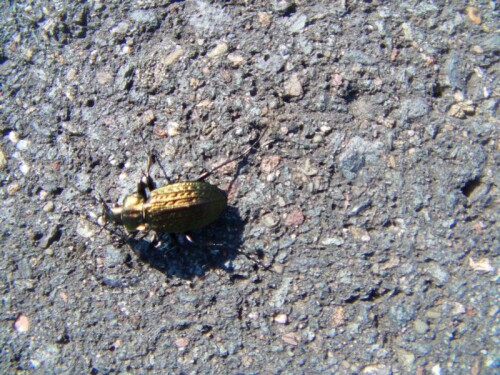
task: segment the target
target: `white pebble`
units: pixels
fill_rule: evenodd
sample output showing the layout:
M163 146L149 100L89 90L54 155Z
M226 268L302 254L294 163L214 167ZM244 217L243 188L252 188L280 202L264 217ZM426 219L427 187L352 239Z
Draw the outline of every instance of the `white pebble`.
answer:
M279 314L274 317L275 322L279 323L280 324L287 324L288 320L288 318L286 314Z
M21 172L22 173L24 174L22 175L27 175L29 173L30 169L29 165L26 163L22 163L20 167L19 168Z
M11 131L10 133L9 131L8 137L11 142L15 144L19 141L19 134L17 132L13 131Z

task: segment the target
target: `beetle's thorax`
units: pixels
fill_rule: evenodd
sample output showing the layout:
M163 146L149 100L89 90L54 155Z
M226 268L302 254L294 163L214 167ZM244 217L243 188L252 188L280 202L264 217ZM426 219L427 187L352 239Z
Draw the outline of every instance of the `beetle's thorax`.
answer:
M133 232L139 230L144 230L144 204L147 199L138 194L133 194L126 197L122 206L113 207L108 218L118 225L123 225L128 232Z

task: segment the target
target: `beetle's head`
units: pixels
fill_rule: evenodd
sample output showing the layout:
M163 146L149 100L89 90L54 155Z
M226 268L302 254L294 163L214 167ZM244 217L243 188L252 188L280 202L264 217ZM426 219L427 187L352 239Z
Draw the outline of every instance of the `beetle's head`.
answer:
M143 229L144 225L143 214L142 209L143 211L142 203L144 203L145 199L142 195L136 193L126 197L122 205L116 205L111 207L105 203L103 199L99 196L99 200L103 208L103 216L105 220L105 224L109 222L119 225L123 225L128 233Z

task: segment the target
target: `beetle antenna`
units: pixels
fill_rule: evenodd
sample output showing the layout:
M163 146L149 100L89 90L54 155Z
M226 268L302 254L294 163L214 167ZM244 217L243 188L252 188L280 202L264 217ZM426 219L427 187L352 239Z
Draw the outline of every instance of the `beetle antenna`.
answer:
M107 203L104 200L102 196L98 191L97 194L97 198L94 197L99 204L101 205L102 209L102 211L105 221L104 225L101 227L105 227L108 222L108 218L111 217L111 210Z
M148 163L146 173L143 173L143 176L146 178L148 187L149 190L153 190L157 187L150 173L151 166L155 163L157 163L163 173L164 177L168 184L170 182L167 174L165 169L160 161L160 159L154 150L153 150L149 153L148 158Z

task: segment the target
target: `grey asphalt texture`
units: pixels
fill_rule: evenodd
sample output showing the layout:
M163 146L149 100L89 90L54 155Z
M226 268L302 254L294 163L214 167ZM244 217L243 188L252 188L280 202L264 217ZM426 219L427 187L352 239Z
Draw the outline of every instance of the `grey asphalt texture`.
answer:
M87 374L491 374L500 372L499 319L499 102L500 42L498 10L494 1L253 1L70 1L0 2L0 291L0 373ZM211 174L206 181L228 192L229 206L215 223L186 235L148 232L127 235L118 225L103 225L101 197L109 206L122 203L144 177L149 154L158 158L150 171L158 186L192 179L248 149L263 134L251 152Z

